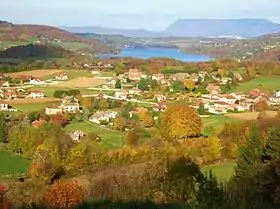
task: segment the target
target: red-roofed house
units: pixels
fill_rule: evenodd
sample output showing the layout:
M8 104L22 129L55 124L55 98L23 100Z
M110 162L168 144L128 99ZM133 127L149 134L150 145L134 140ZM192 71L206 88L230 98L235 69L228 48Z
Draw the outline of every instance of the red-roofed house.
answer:
M129 79L133 81L140 81L141 79L141 74L139 70L137 69L130 69L129 72Z
M159 82L160 81L164 80L165 76L164 78L164 74L160 73L156 74L153 74L152 76L152 80L155 80Z
M46 121L42 119L38 119L40 120L36 120L32 122L32 125L35 127L39 127L43 125L43 123L44 125Z
M162 103L155 104L153 108L154 111L161 111L162 112L167 109L167 106L165 102L160 102Z

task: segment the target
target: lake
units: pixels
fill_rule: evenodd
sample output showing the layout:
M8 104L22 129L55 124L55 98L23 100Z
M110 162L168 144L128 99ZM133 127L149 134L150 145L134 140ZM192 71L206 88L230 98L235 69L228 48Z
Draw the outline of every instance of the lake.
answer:
M180 61L189 62L196 62L209 61L211 58L209 56L205 55L185 54L180 51L176 48L154 48L151 47L147 48L125 48L121 50L119 54L107 54L99 55L99 58L103 58L118 57L130 57L144 59L154 58L158 57L163 58L172 58Z

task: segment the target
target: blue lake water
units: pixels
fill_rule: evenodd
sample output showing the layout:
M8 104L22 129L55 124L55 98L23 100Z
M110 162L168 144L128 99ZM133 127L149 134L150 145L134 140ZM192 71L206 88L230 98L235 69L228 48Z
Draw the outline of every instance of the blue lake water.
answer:
M212 58L210 56L204 55L186 54L182 52L175 48L154 48L150 47L152 48L125 48L121 50L119 54L106 54L98 56L101 58L120 57L130 57L144 59L154 58L158 57L163 58L171 58L182 61L187 62L197 62L208 61Z

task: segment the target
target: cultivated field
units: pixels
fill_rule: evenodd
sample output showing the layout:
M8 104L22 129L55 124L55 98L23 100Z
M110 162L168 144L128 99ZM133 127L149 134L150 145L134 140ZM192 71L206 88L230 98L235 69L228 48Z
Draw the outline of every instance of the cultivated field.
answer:
M29 163L30 163L29 160L26 159L22 157L18 156L12 154L7 151L3 150L0 149L0 176L4 174L23 174L27 172L28 171Z
M38 78L42 78L46 76L63 72L63 70L45 69L47 70L38 70L26 71L11 73L6 73L5 75L12 77L15 77L26 76L24 75L29 76L33 76Z
M107 80L95 78L84 77L81 77L77 78L67 81L54 85L56 87L76 88L81 87L79 88L94 87L107 83Z
M229 113L225 115L226 117L234 119L247 120L256 120L258 118L259 114L259 112L247 112L243 113ZM277 112L275 111L265 111L265 116L268 117L275 117L277 114Z
M254 79L244 83L240 83L240 84L235 90L234 88L234 92L248 92L252 89L257 88L261 86L269 90L276 90L280 89L280 76L275 76L265 77L261 76L263 77L258 77Z

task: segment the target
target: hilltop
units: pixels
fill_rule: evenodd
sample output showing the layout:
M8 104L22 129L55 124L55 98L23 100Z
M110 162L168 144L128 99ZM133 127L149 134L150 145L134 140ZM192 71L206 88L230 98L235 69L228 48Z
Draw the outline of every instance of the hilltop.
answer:
M242 19L179 19L165 29L161 31L150 31L143 29L119 29L99 27L95 26L79 27L60 27L63 29L73 33L91 33L111 35L120 35L135 38L176 37L240 37L247 38L260 36L262 35L280 32L280 24L275 23L265 19L255 19L246 18Z
M0 24L0 38L1 40L0 45L0 49L4 49L13 46L22 45L26 45L32 43L51 44L55 44L64 48L65 49L77 52L90 53L95 54L102 53L106 53L114 51L114 49L107 46L95 40L89 39L82 37L77 36L69 32L51 26L37 25L17 25L10 23L1 21Z

